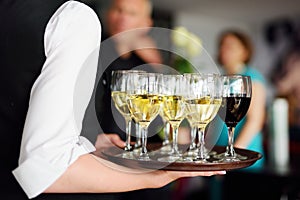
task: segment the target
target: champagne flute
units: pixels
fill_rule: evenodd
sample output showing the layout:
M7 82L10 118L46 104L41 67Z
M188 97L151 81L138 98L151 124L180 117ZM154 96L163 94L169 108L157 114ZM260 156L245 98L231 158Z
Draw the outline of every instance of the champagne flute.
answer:
M163 85L164 85L162 93L163 97L163 118L167 120L170 124L172 128L172 136L173 140L171 152L170 151L169 156L159 158L159 161L173 162L179 159L183 155L179 152L178 145L178 129L180 124L185 117L185 112L184 89L185 91L183 75L163 75Z
M235 153L233 145L234 141L234 130L239 121L245 116L247 112L250 105L252 94L252 85L250 76L234 75L224 75L222 78L223 84L222 105L218 114L225 123L228 129L228 144L226 148L226 152L216 157L222 159L217 162L229 162L240 161L247 158L236 153Z
M131 118L131 114L128 107L126 97L126 84L128 76L128 70L115 70L117 71L112 71L111 91L112 91L111 94L114 104L117 109L121 114L124 117L126 126L125 133L126 131L126 141L124 150L126 151L130 151L132 150L131 141L131 126L132 122Z
M129 72L130 73L141 73L145 71L139 70L114 70L116 71L112 71L111 92L112 90L111 95L115 106L122 116L124 117L125 121L125 126L126 140L124 150L128 152L132 150L131 141L131 135L132 117L127 104L126 87L127 80ZM132 158L132 155L124 152L123 157L127 157ZM138 135L138 132L135 134Z
M135 136L136 140L134 146L134 150L133 148L134 153L139 153L140 151L141 145L141 141L142 129L139 124L135 122L133 116L132 118L133 123L134 121L135 127ZM146 73L146 71L138 69L133 69L135 70L131 70L128 72L133 73Z
M220 93L221 89L220 78L217 74L184 74L187 78L187 86L189 87L187 90L188 92L186 96L186 101L187 111L189 114L189 116L196 125L198 129L199 145L198 150L198 154L193 160L199 162L204 163L209 162L205 159L207 158L207 154L205 146L205 130L208 123L213 120L217 113L220 107L222 101Z
M161 95L162 79L162 74L154 73L133 73L129 75L127 81L126 90L127 96L128 94L127 102L130 112L135 121L141 126L142 130L142 145L139 157L138 159L145 161L150 160L147 150L147 146L148 128L149 125L159 113L161 108L162 99Z

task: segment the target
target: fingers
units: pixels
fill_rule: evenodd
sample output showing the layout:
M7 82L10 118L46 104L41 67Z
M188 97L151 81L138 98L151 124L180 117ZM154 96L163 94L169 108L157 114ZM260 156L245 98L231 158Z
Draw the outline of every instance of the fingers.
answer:
M122 148L125 147L125 142L122 140L121 139L118 135L114 134L113 133L110 137L111 142L115 145Z
M206 176L221 175L225 175L226 173L226 171L210 171L206 172L192 172L185 175L193 177L198 176Z
M218 175L225 175L226 173L226 171L213 171L209 172L203 172L203 176L207 176Z
M193 171L189 172L183 171L185 172L173 171L168 171L168 172L174 179L186 177L191 177L202 176L206 176L221 175L225 175L226 173L226 171L203 171L199 172Z
M121 140L119 136L116 134L100 134L97 136L97 140L95 144L95 145L97 149L110 147L113 146L117 146L121 148L125 147L125 142Z

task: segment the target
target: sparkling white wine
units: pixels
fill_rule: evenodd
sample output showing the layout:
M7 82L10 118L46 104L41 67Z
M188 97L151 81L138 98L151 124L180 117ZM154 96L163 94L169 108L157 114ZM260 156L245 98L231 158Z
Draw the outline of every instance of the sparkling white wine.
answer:
M202 126L204 127L212 120L213 120L216 115L217 114L220 107L222 101L221 99L217 99L211 100L210 97L202 97L204 98L194 99L190 99L186 100L186 107L190 120L195 123L198 127Z
M128 99L128 106L131 113L135 121L139 123L142 127L147 127L154 118L159 114L161 106L162 101L162 97L157 95L150 95L147 94L143 95L130 95Z
M164 96L163 99L163 114L165 119L173 126L179 126L182 120L184 119L185 115L185 104L183 96L171 95L169 96Z
M194 126L195 123L192 117L189 112L186 112L186 118L188 122L190 125L190 126ZM186 109L187 111L187 106Z
M116 91L112 91L112 98L117 109L123 116L123 117L127 118L125 117L129 117L131 116L126 99L127 97L126 98L126 93L124 92Z

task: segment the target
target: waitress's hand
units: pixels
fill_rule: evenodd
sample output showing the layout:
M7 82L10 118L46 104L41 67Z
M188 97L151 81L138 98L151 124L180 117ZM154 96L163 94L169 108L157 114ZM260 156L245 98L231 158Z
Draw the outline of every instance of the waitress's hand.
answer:
M120 135L114 134L106 134L102 133L97 136L97 139L95 143L95 146L97 150L100 149L109 147L114 146L118 146L116 147L124 148L125 146L125 142L118 136Z

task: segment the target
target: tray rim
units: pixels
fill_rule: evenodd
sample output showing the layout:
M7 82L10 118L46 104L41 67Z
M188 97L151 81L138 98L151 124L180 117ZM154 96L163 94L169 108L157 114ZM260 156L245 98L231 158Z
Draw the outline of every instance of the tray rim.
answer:
M144 161L133 159L118 157L112 152L112 148L116 151L116 147L110 147L110 148L101 149L94 153L95 155L112 162L116 164L135 169L146 169L159 170L182 171L228 171L248 167L254 164L258 160L262 158L262 154L258 152L246 149L234 148L236 152L245 155L251 155L251 158L241 161L234 162L230 163L207 163L185 162L162 162L154 160L148 161ZM221 146L214 146L212 150L216 150L218 152L225 150L225 147ZM150 145L148 149L152 150ZM123 150L119 148L120 152Z

